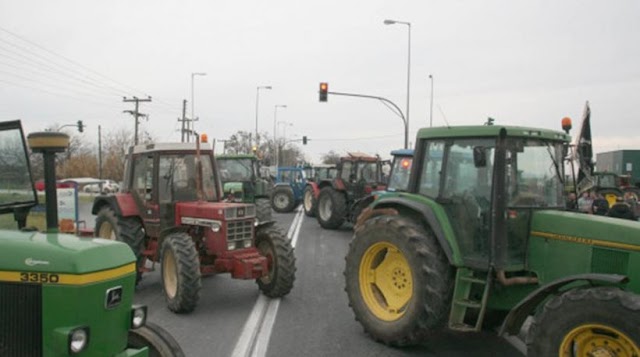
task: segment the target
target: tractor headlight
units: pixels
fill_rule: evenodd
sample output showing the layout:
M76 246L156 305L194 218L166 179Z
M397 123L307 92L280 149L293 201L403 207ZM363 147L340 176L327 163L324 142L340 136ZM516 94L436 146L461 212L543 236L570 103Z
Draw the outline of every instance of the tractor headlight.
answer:
M243 246L244 248L248 248L252 246L252 240L244 240L243 242Z
M135 305L132 307L131 316L131 323L130 325L132 329L136 329L141 327L145 325L146 321L147 313L147 307L144 305Z
M70 354L77 354L81 352L88 346L89 342L89 327L83 327L77 328L70 331L68 337L68 346Z
M228 242L227 245L227 249L230 251L235 249L236 247L236 243L234 242Z
M221 228L221 227L220 223L216 222L213 222L211 225L211 230L215 233L219 232Z

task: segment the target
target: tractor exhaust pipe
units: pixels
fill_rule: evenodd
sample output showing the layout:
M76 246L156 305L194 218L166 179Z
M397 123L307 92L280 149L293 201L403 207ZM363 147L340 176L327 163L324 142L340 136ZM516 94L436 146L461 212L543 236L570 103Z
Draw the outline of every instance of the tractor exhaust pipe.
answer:
M507 278L504 270L500 269L501 270L496 270L496 277L499 283L504 286L519 285L524 285L537 284L539 280L537 277L524 277L520 276L516 277L511 277Z

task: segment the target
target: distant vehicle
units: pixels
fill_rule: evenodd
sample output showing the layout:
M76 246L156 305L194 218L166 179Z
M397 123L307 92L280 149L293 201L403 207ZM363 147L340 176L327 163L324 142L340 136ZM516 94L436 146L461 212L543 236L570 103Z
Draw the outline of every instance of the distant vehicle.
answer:
M83 191L87 193L100 193L104 194L115 193L119 191L119 184L112 180L102 180L102 188L100 187L101 183L89 184L83 187Z
M45 185L44 180L39 180L35 182L35 186L36 190L40 192L44 192L45 188ZM67 182L59 182L56 184L57 188L70 188L74 187L73 183Z

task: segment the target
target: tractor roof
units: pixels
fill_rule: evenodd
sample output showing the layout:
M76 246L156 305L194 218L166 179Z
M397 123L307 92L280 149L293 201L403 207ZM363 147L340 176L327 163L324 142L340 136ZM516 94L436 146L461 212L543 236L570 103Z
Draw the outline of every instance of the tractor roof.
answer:
M389 153L393 156L413 156L414 154L414 150L412 149L396 149L398 150L394 150Z
M246 159L257 160L256 156L252 154L226 154L222 155L216 155L216 159L219 160L225 160L242 159Z
M349 151L348 156L340 158L342 159L340 160L355 161L362 161L375 162L380 160L379 157L373 156L370 155L365 153L359 152L350 152Z
M151 144L137 145L132 148L134 154L141 153L153 152L162 151L196 151L196 143L153 143ZM200 150L209 152L212 151L211 146L204 144L203 146L201 143Z
M517 137L540 138L565 141L567 142L571 139L569 135L559 131L537 128L510 126L488 125L480 125L476 126L465 126L443 127L423 128L418 131L418 139L439 138L466 137L497 137L503 129L506 131L506 135L510 137Z

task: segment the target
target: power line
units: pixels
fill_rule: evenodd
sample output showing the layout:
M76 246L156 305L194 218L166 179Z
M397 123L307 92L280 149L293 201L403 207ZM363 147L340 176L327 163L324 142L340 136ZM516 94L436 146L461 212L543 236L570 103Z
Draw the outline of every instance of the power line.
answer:
M366 137L346 138L317 138L313 138L313 141L346 141L367 140L376 139L393 138L404 135L402 133L398 133L398 134L389 135L377 136Z

